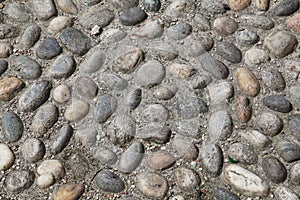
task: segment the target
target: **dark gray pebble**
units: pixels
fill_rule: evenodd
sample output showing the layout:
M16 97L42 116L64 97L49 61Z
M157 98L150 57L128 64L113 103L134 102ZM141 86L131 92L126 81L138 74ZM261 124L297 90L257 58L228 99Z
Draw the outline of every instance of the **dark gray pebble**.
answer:
M186 97L181 99L180 99L178 103L178 112L181 117L185 119L190 119L196 117L201 113L204 113L208 111L208 108L205 102L200 99L196 97Z
M242 55L241 50L232 43L228 42L220 42L222 43L218 43L216 49L217 49L217 53L225 59L233 63L237 63L241 62L242 58Z
M73 130L72 126L68 124L64 124L58 131L56 135L51 139L50 144L50 150L51 154L55 155L63 151L63 150L68 144L73 134Z
M139 106L140 103L142 99L142 90L139 88L134 88L136 89L131 89L128 93L126 97L126 104L129 108L130 109L132 110Z
M34 46L37 41L38 41L40 37L41 29L38 25L33 24L33 25L28 26L23 33L20 43L26 48L30 48Z
M281 0L273 7L271 11L274 15L281 16L287 16L292 14L296 11L298 10L299 6L299 0Z
M0 60L0 76L7 70L8 66L8 62L5 60Z
M51 37L44 39L39 45L36 50L36 54L39 58L48 60L53 58L61 53L62 50L55 38L52 38Z
M101 96L97 99L96 104L94 110L94 114L95 120L99 123L103 123L107 121L110 116L114 113L117 108L118 103L116 98L111 95L107 94Z
M2 116L2 130L4 137L5 141L10 142L15 142L19 140L22 136L24 128L23 123L19 116L15 113L11 112L4 112Z
M122 25L127 26L133 26L140 23L146 19L147 17L146 13L139 7L134 7L126 10L120 15L119 19Z
M288 118L288 125L289 129L294 135L297 139L299 142L300 140L300 114L293 114L295 115L290 115Z
M110 73L106 73L104 74L103 75L101 80L103 81L103 82L109 89L114 90L121 91L125 89L128 85L128 82L124 79L118 75L116 74Z
M32 79L36 79L41 76L42 72L41 66L34 60L31 58L25 55L20 55L18 56L12 56L10 60L10 66L20 73L21 78L30 80Z
M215 185L212 189L212 192L215 197L219 200L240 200L240 198L230 191L230 190L216 186Z
M161 6L161 4L160 0L143 0L143 5L146 10L152 12L158 12Z
M223 161L223 153L221 148L216 144L209 143L205 145L200 149L200 153L199 156L201 160L201 165L207 174L208 173L210 176L215 177L216 177L220 175L222 171Z
M220 61L215 59L211 57L206 56L201 59L201 67L205 70L210 73L217 79L223 79L227 78L229 74L229 70L225 64Z
M109 171L103 170L104 171L100 171L95 177L95 181L98 187L102 190L106 192L117 193L118 193L124 190L125 188L125 184L122 180L118 175L114 173Z
M278 158L274 157L267 157L262 160L262 166L263 170L268 178L272 181L276 183L280 183L284 181L287 177L287 171L285 167L280 161Z
M252 45L258 42L259 41L259 37L256 32L253 31L248 29L244 29L246 30L243 30L239 32L237 32L236 37L237 40L241 45L248 46Z
M263 83L269 88L276 91L281 91L285 88L286 84L285 80L282 75L278 70L273 68L270 68L264 71L263 70L262 77Z
M1 24L0 27L0 39L5 39L14 38L18 36L20 31L18 27L8 24Z
M276 143L275 149L279 155L281 157L287 162L291 162L296 161L300 159L300 147L296 144L292 142L290 142L286 140L282 140Z
M173 40L181 40L185 38L192 33L192 26L190 24L184 23L178 23L178 24L171 26L170 27L166 29L165 33L167 37Z
M137 132L137 137L142 139L146 141L153 142L161 144L168 142L170 138L171 134L171 129L169 128L165 125L155 122L153 123L151 123L143 127L139 130Z
M287 99L282 96L275 95L271 95L273 96L270 96L263 98L263 104L270 109L272 109L272 110L284 113L287 113L291 111L292 109L292 104Z
M68 77L74 72L76 64L74 60L71 56L67 55L61 55L57 57L51 66L48 70L49 75L54 78L66 78Z
M33 172L29 170L17 170L9 173L6 178L4 184L6 188L9 192L16 193L17 193L29 188L34 182L35 176L34 172Z

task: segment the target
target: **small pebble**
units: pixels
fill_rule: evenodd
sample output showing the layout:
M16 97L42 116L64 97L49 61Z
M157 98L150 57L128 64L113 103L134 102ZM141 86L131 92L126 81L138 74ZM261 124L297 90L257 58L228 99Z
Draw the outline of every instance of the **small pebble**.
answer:
M280 161L278 158L274 157L267 157L262 160L262 166L263 170L268 178L272 181L276 183L279 183L284 182L287 177L287 171L285 167Z
M80 77L76 77L74 81L74 86L75 90L79 93L79 95L88 99L92 99L96 96L98 91L98 87L96 83L90 78L89 77L79 76Z
M108 94L104 94L106 95L99 96L96 102L94 110L94 116L95 120L99 123L103 123L107 121L112 114L116 111L118 103L117 99L113 96Z
M248 96L253 97L257 96L260 90L260 85L255 75L247 68L238 68L236 71L236 76L238 84L243 93Z
M170 27L166 29L165 34L169 39L174 40L181 40L185 38L192 33L192 26L190 24L184 23L178 23L178 24L171 26Z
M51 32L59 32L63 30L65 28L70 26L71 24L71 19L68 17L64 16L60 16L58 17L57 17L51 20L50 24L49 22L48 31Z
M61 162L58 160L52 159L54 160L45 160L41 163L40 164L37 168L37 174L41 176L45 174L49 174L49 173L53 175L55 179L55 181L58 181L64 177L66 172L65 173L65 169Z
M57 10L56 11L55 5L53 1L54 0L33 0L31 4L33 10L38 19L42 21L45 21L49 19L56 14Z
M292 162L296 161L300 159L300 147L296 144L292 142L285 140L282 140L278 141L275 147L276 152L278 153L280 157L282 157L285 161L289 163Z
M287 113L291 111L293 109L292 106L292 105L289 100L288 101L285 97L277 95L271 95L273 96L268 96L263 98L263 105L264 105L270 109L275 111L283 113Z
M15 142L16 142L22 137L24 129L23 121L21 119L16 113L12 112L4 112L2 115L1 126L2 124L2 132L5 141L10 143Z
M50 148L50 150L51 154L55 155L63 151L63 150L68 144L70 140L73 135L73 130L72 126L68 124L64 124L57 132L55 136L51 139L49 144Z
M161 100L169 100L173 98L175 96L178 89L176 86L159 86L153 93L155 97Z
M262 133L256 130L249 130L245 131L242 131L240 134L242 139L245 140L255 147L263 149L270 145L272 142L269 138Z
M122 25L127 26L133 26L140 23L146 19L147 18L147 14L139 7L134 7L126 10L120 15L119 20Z
M19 72L21 78L23 79L32 80L36 79L41 76L42 72L42 69L39 63L36 62L36 61L29 57L24 55L20 55L18 56L12 56L10 60L10 66Z
M150 104L146 105L143 112L143 116L147 121L154 122L161 122L163 123L167 121L169 117L169 113L168 109L164 106L160 104Z
M227 138L231 136L233 129L233 124L231 116L227 111L218 111L214 113L213 113L210 117L208 125L208 133L211 141L225 140Z
M38 41L40 37L41 29L38 25L34 24L29 26L28 26L23 33L21 39L20 43L26 48L30 48Z
M87 102L79 100L75 100L66 108L65 113L64 115L67 120L71 122L75 121L79 121L86 117L90 110L90 106Z
M53 196L53 200L75 200L80 198L84 192L84 185L80 184L74 184L71 183L60 186L56 191L55 191Z
M207 144L202 146L200 150L200 154L199 157L201 160L201 165L206 173L210 176L212 177L216 177L220 175L222 171L223 161L223 154L222 150L217 144L209 143Z
M241 62L242 58L242 55L241 50L232 43L228 42L222 42L217 44L217 54L218 54L228 61L233 63L237 63Z
M128 86L128 82L120 76L116 74L112 73L104 73L102 77L102 80L106 87L107 87L112 90L120 91L124 90Z
M47 60L51 59L60 54L62 50L55 38L50 37L45 39L39 44L39 45L36 50L36 54L40 59L44 59Z
M144 146L142 143L138 142L131 144L127 149L121 156L119 160L118 166L118 170L123 173L130 173L134 171L140 164L141 163L144 156Z
M43 159L44 156L46 152L46 148L45 145L42 140L34 138L30 138L26 140L23 143L20 148L21 154L25 161L29 163L35 163Z
M297 0L281 0L271 8L271 11L274 15L279 16L287 16L292 14L296 11L298 10L299 6L299 1Z
M196 192L194 187L198 187L201 181L199 176L197 172L193 170L186 167L179 167L174 170L174 174L176 185L183 191L188 193L192 193Z
M286 25L294 31L299 33L300 31L300 14L296 14L286 20Z
M241 124L242 123L247 123L250 119L252 115L252 107L249 99L246 97L239 95L236 99L236 114Z
M275 189L274 193L277 200L283 200L287 199L292 200L299 200L300 198L297 194L287 187L285 186L279 186Z
M1 42L0 45L0 58L4 58L9 57L9 56L12 52L12 46L8 43Z
M228 154L233 160L238 161L242 163L250 165L252 164L256 164L258 160L258 156L256 152L252 146L246 144L240 143L235 143L230 145L228 150Z
M280 133L283 128L283 122L281 118L275 114L270 112L262 112L258 117L256 123L258 129L262 131L265 135L274 136Z
M110 166L117 162L118 158L116 154L111 150L108 148L104 146L99 146L95 148L93 155L94 158L102 163L102 164Z
M230 0L228 1L229 5L229 6L232 10L237 11L245 9L246 7L250 5L251 1L252 0Z
M8 145L0 143L0 171L3 171L8 169L13 165L15 161L15 157L13 152L9 147Z
M230 190L216 186L215 185L212 189L212 191L215 197L219 200L240 200L240 198L230 191Z
M4 182L4 186L9 192L14 193L18 193L27 189L31 187L34 182L35 176L34 172L33 172L29 170L14 170L16 171L12 171L9 173L7 175Z
M147 161L148 166L152 168L152 169L159 170L163 170L168 168L172 166L175 162L176 161L174 156L170 153L167 151L157 151L152 153L148 156Z
M48 188L55 183L55 179L53 175L50 173L46 173L48 174L44 174L38 177L36 181L37 181L37 186L38 184L39 188L43 189Z
M255 0L255 4L258 9L262 11L267 11L269 7L270 1L271 0Z
M158 12L161 6L161 4L160 0L143 0L143 5L146 10L152 12Z
M157 123L153 122L141 128L137 131L137 138L140 138L146 141L153 142L161 144L168 142L170 138L171 134L171 130L166 126L161 124L162 123Z
M172 64L168 67L168 73L176 77L184 79L185 78L191 77L194 74L195 70L192 66L184 64L174 63Z
M220 34L225 36L233 34L237 29L238 28L238 24L232 19L229 17L220 17L216 18L213 24L214 29Z
M276 69L270 68L264 71L263 71L262 75L262 79L264 83L264 85L271 89L275 91L281 91L285 89L286 85L285 79L284 78L280 72Z
M60 103L64 103L68 101L71 97L71 92L69 86L68 86L64 84L63 84L61 85L60 85L55 88L54 87L53 94L53 98L56 102Z
M195 145L191 138L181 136L180 134L176 135L172 141L172 147L177 153L180 157L189 162L197 159L199 154L199 150L198 149Z
M298 186L300 185L300 162L295 162L297 163L293 164L291 168L290 167L289 175L289 179L292 184Z
M104 171L101 171L95 176L95 180L96 184L101 190L105 192L116 193L122 192L125 188L125 184L122 180L118 175L114 173L109 171L103 170Z
M0 80L0 101L8 101L12 99L25 85L22 80L19 79L14 77L5 77L1 79Z
M73 2L72 0L58 0L57 3L58 8L62 10L64 12L68 14L71 14L76 15L78 12L78 10L76 6Z
M136 89L131 89L128 93L126 97L126 104L129 108L129 109L133 110L138 107L142 99L142 90L138 88L134 88Z

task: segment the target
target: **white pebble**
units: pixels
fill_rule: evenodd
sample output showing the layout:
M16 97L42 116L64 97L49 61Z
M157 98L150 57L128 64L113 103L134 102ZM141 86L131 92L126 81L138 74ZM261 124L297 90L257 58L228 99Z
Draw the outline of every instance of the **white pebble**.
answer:
M9 147L5 144L0 144L0 171L9 169L13 164L15 159L14 156L14 154Z

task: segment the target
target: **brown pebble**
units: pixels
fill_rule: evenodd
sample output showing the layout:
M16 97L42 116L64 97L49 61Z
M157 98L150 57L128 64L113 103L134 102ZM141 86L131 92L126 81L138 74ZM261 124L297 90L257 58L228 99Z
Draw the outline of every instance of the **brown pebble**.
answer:
M153 153L148 157L147 162L150 167L154 169L159 170L165 169L171 167L175 162L175 157L170 153L166 151L158 151Z
M24 83L20 79L13 77L4 77L4 78L0 80L0 101L8 101L14 97L15 93L16 93L21 90L24 86Z
M267 11L269 7L270 0L255 0L255 4L258 9L262 11Z
M287 18L286 25L294 31L296 32L300 32L300 13L296 14L288 19Z
M237 11L242 10L248 6L250 5L251 1L252 0L230 0L228 1L229 5L229 6L232 10Z
M238 96L236 102L237 107L236 110L236 114L238 118L241 123L246 123L250 120L252 113L252 108L250 104L250 100L246 97L242 96Z
M80 198L84 191L84 186L81 184L65 184L58 188L58 189L54 194L54 200L78 200Z
M193 75L194 73L194 68L192 66L184 64L175 63L170 66L169 65L168 71L170 74L176 77L181 78L187 78Z
M246 68L238 68L236 71L236 75L238 84L240 88L244 94L251 97L255 97L259 92L260 90L260 86L258 81L254 74L248 69Z
M219 17L215 19L214 24L213 23L214 28L218 33L226 36L232 34L237 30L238 26L238 25L234 20L229 17L225 16L226 17Z

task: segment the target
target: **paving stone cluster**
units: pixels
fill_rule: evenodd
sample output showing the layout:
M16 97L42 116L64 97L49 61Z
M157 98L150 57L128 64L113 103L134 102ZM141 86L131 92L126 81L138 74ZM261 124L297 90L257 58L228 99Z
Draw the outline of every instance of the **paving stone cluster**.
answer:
M155 199L185 200L192 199L246 200L257 199L300 200L300 68L300 21L299 0L199 0L54 0L0 0L0 199L45 199L64 200L87 199L118 199L122 200Z

